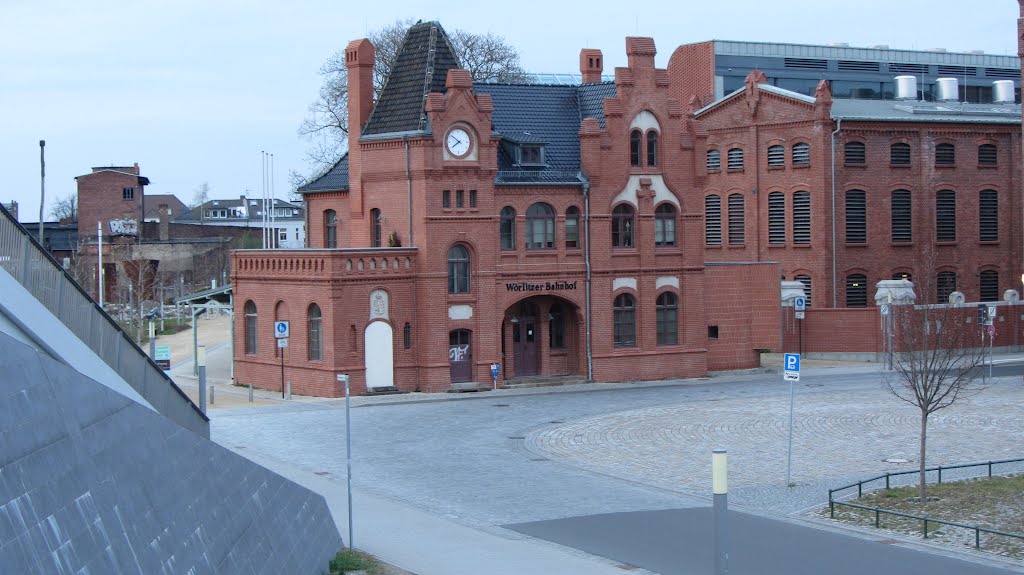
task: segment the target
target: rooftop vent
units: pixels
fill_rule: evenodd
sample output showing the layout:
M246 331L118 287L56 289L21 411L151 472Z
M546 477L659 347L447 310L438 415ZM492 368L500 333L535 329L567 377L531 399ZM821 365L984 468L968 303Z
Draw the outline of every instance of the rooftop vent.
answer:
M873 49L887 50L889 49L889 45L885 44L876 44L872 45L869 45L868 48Z
M967 53L977 55L984 55L986 51L982 50L971 50Z
M948 49L944 48L931 48L927 50L928 52L939 53L946 53Z
M845 48L850 47L850 44L846 42L836 42L828 44L830 47Z
M998 104L1013 104L1015 101L1015 91L1014 82L1011 80L999 80L993 82L993 101Z
M936 81L936 101L949 102L954 102L959 100L958 80L955 78L938 78Z
M896 91L896 100L917 100L917 80L916 76L902 75L895 77Z

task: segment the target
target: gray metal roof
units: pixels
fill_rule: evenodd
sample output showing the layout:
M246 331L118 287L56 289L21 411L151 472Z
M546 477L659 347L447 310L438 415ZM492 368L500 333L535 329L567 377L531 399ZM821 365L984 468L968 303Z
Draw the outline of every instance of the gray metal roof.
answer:
M834 119L879 121L962 123L971 123L1017 125L1021 124L1021 106L1017 104L983 104L882 100L835 99L832 104L830 116Z
M297 188L298 193L345 191L349 191L349 156L347 151L334 165L322 174L306 184Z
M886 47L855 47L840 45L834 46L718 40L713 40L715 54L721 55L836 59L907 63L1014 68L1020 69L1020 59L1016 56L947 51L893 49Z

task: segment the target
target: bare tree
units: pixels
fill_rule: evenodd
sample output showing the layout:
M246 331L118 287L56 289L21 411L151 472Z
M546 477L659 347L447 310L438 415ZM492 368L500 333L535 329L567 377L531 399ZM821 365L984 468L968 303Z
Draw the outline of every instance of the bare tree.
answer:
M919 502L926 503L926 456L928 417L940 410L948 407L983 387L977 382L985 351L980 346L980 326L972 321L972 309L949 304L936 304L891 306L894 328L894 350L891 372L886 372L882 379L890 392L898 398L917 407L920 417L919 446ZM934 293L934 282L925 273L919 283L921 295ZM925 270L933 270L935 266L925 266Z
M77 193L72 193L66 196L58 198L51 207L48 215L55 220L60 221L77 222Z
M310 106L298 132L311 143L306 152L306 159L314 174L321 173L335 164L344 152L348 130L347 101L347 70L345 66L344 49L331 55L320 68L319 73L324 79L317 98ZM475 82L525 83L529 78L520 64L518 52L501 37L491 34L479 35L459 30L447 34L453 50L462 67L472 74ZM373 32L368 37L375 49L373 80L375 98L380 94L395 62L407 31L414 23L412 19L400 20ZM293 187L301 186L307 179L292 171L289 178Z

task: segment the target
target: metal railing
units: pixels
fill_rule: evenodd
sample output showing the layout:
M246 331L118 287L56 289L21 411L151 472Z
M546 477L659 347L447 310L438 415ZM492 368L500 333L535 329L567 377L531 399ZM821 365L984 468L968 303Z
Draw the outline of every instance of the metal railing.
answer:
M1024 540L1024 534L1018 534L980 526L916 515L843 501L836 500L836 493L857 487L857 499L862 498L864 491L864 485L885 479L885 490L891 489L892 478L908 475L918 475L921 470L909 470L899 472L887 473L842 487L834 489L829 489L829 499L830 517L834 519L836 506L843 506L874 513L874 527L881 527L881 514L889 515L922 522L922 532L924 538L928 538L928 523L945 525L973 530L975 534L975 546L980 549L980 534L984 533ZM942 484L942 472L951 470L987 467L987 474L989 478L993 477L993 465L1019 463L1024 462L1024 458L1018 458L945 466L938 466L925 469L926 479L929 472L935 472L937 476L937 483Z
M88 294L8 211L0 205L0 266L31 294L159 412L185 427L206 437L209 435L208 419L188 397ZM181 399L176 406L170 401L171 397Z

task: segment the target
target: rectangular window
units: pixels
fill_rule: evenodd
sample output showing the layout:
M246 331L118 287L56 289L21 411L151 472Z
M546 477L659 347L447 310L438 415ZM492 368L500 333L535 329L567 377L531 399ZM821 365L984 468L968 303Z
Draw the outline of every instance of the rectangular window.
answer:
M903 143L896 143L891 145L890 163L894 166L909 166L911 163L911 148L909 144Z
M123 200L134 200L134 187L126 187L122 189L122 194Z
M999 297L998 291L999 286L998 271L987 270L980 273L980 300L987 302L998 301Z
M785 216L785 200L783 192L773 192L769 194L768 205L769 233L769 244L786 244Z
M936 144L935 153L935 166L955 166L955 148L953 144L945 143Z
M715 325L707 327L708 335L708 339L719 339L719 326Z
M533 144L529 145L524 144L520 146L520 164L533 165L543 164L543 159L542 146Z
M442 195L442 207L448 209L446 208L451 208L451 194L450 190L443 190Z
M845 152L844 156L845 164L850 165L861 165L865 164L866 158L866 151L865 144L861 142L849 142L845 145L844 152Z
M464 208L464 190L456 190L456 208Z
M730 245L743 245L745 242L745 212L744 197L740 194L731 194L728 199L728 240Z
M978 149L978 162L980 166L997 166L998 163L997 158L997 146L990 144L981 144Z
M846 243L862 244L866 242L866 203L865 192L861 190L850 190L846 192L846 202L845 206L846 218Z
M998 241L998 193L994 190L982 190L979 196L979 221L980 241Z
M892 192L891 199L891 241L894 243L912 243L911 193L906 190L897 190Z
M794 244L806 245L811 243L811 217L810 196L808 191L799 191L794 193L793 198L793 240Z
M860 307L867 307L867 277L861 274L853 274L847 276L846 295L846 306L851 308Z
M469 206L471 209L477 207L477 190L469 190Z
M937 241L942 242L952 242L956 241L956 203L955 192L948 190L942 190L937 193L936 204L936 219Z
M720 246L722 242L721 217L721 207L720 196L716 195L712 195L705 198L705 239L706 245L713 246Z

